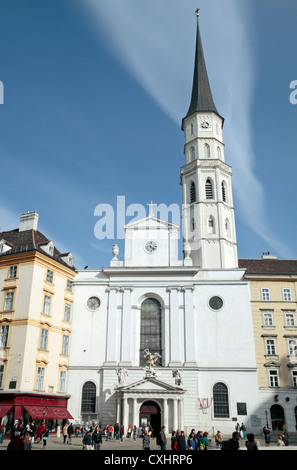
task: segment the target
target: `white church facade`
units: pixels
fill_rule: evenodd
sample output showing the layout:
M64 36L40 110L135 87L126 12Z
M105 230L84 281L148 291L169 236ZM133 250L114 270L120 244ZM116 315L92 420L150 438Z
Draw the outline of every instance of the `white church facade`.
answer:
M237 422L244 422L250 432L258 433L262 423L258 418L258 386L249 282L244 277L244 269L238 268L235 222L232 196L231 169L225 162L223 138L223 119L216 110L209 85L197 18L197 37L192 96L189 110L182 123L182 128L185 134L185 163L181 170L183 219L184 259L178 259L179 226L157 218L152 209L146 218L128 224L125 228L125 250L121 257L115 244L110 266L99 269L78 271L74 284L74 300L68 377L69 411L76 422L99 422L103 426L117 422L125 427L139 425L144 421L150 421L155 432L164 424L169 432L178 428L188 431L193 428L214 432L233 433Z

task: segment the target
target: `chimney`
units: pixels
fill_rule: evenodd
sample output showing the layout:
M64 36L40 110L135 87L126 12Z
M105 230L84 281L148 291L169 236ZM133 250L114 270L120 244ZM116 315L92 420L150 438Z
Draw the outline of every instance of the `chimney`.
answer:
M37 230L38 224L39 215L36 211L30 212L28 210L28 212L21 215L20 221L19 232L21 232L29 230Z
M271 253L269 252L264 253L262 255L262 259L277 259L277 256L269 254Z

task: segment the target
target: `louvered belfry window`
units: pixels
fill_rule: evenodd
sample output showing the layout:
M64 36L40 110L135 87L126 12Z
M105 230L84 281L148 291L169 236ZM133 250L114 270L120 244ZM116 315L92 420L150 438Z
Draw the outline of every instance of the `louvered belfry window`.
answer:
M196 188L194 182L191 183L190 192L190 201L191 203L196 202Z
M213 199L213 187L212 183L210 179L207 179L205 186L206 199Z

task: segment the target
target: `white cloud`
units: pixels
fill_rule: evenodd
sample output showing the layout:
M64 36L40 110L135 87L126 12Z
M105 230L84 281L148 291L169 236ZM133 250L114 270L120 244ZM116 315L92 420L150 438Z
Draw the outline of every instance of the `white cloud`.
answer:
M265 219L265 191L256 174L255 166L256 162L253 145L251 106L253 97L255 74L254 52L250 38L253 34L252 11L250 5L234 0L215 0L211 1L200 0L200 25L205 55L213 93L218 110L225 118L226 123L224 133L226 148L226 162L232 166L234 171L233 186L240 217L247 226L269 243L281 256L285 256L286 252L282 244L271 238L268 223ZM186 113L190 101L195 43L195 19L194 12L197 6L195 1L182 2L178 0L147 1L143 0L85 0L85 4L89 7L89 20L93 25L95 35L98 28L104 29L115 54L168 116L180 125L181 119Z

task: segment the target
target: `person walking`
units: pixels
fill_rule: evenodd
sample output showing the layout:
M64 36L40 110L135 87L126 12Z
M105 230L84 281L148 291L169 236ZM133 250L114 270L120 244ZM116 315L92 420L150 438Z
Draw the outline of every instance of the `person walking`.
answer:
M264 426L263 431L264 436L265 440L265 446L267 447L269 446L271 437L270 436L270 429L266 426Z
M246 436L247 430L244 424L245 423L242 423L240 429L240 431L242 434L243 439L246 439Z
M147 430L144 431L143 440L143 450L145 450L149 451L150 449L150 438L148 434Z
M99 426L97 425L92 435L92 445L94 446L94 450L100 450L102 445L102 435Z
M124 435L124 427L125 426L121 425L120 430L120 443L124 442L123 441Z
M45 428L42 433L41 438L43 442L43 450L45 450L47 442L47 440L49 436L49 428L46 424L45 427Z
M63 436L63 443L66 444L66 442L68 434L68 423L64 423L66 424L64 425L62 430Z
M160 446L160 450L166 450L167 443L167 439L165 433L166 428L167 427L163 426L157 438L157 446L158 444Z
M43 421L38 425L36 435L36 439L39 439L39 444L41 441L41 436L45 428L45 422Z
M171 450L175 450L174 447L174 445L176 441L176 431L172 431L171 442Z
M24 450L32 450L32 441L30 435L29 431L28 433L27 431L24 438Z
M68 437L67 444L72 444L72 436L74 432L72 423L70 423L67 429L67 433Z
M83 439L83 450L92 450L92 433L90 429L88 429Z
M137 435L137 429L136 425L134 425L132 435L133 433L133 440L136 441Z

